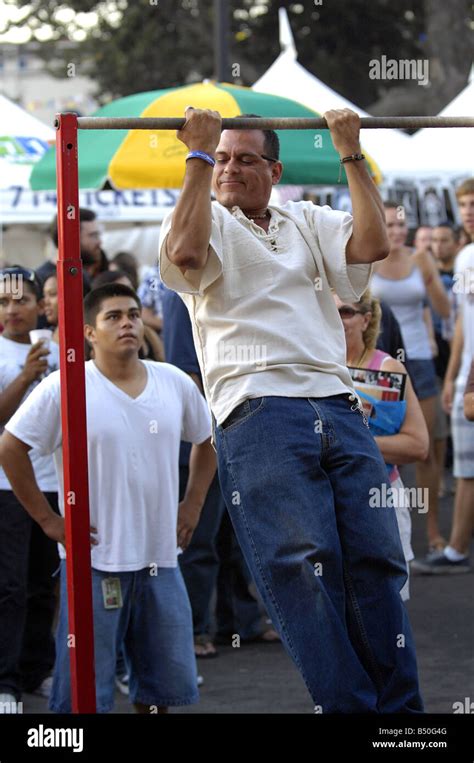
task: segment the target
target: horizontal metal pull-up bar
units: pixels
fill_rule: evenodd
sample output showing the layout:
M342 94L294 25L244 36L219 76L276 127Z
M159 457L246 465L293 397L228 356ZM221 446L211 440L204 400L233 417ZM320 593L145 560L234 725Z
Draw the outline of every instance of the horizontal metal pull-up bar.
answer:
M361 117L361 129L395 128L404 129L474 127L474 117L458 117L397 116L393 117ZM77 122L79 129L113 129L178 130L182 128L186 120L182 117L159 118L141 117L136 118L108 117L78 117ZM265 129L286 130L309 129L313 130L328 129L325 118L265 118L247 118L222 118L222 129ZM54 126L58 128L58 119Z

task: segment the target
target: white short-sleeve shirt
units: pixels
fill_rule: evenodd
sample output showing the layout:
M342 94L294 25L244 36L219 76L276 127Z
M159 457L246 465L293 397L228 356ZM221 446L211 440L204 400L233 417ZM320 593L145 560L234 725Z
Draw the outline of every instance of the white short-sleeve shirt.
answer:
M228 209L216 202L212 203L211 249L206 265L201 271L187 270L185 274L167 258L166 239L170 229L172 212L163 222L160 234L160 274L165 285L179 293L188 308L207 399L218 424L222 423L235 407L245 399L263 396L323 397L355 390L346 367L346 348L344 330L331 291L332 287L341 299L348 302L357 301L367 287L371 272L370 264L346 264L345 249L352 232L352 218L350 214L315 205L307 200L269 207L271 216L268 232L249 220L238 206Z
M28 355L33 345L16 342L0 335L0 394L19 376L24 366ZM58 484L53 459L50 455L42 456L33 449L29 453L30 458L38 485L43 492L57 492ZM45 376L50 374L59 369L59 346L52 341L49 346L50 352L46 358L48 365ZM0 465L0 490L11 490L10 484L2 467ZM35 380L28 389L23 398L22 403L40 382ZM0 426L0 435L4 427Z
M457 303L462 315L463 323L463 349L460 369L458 374L459 386L464 387L467 379L472 361L474 358L474 242L461 249L456 258L454 267L455 277L454 291L456 292Z
M85 363L90 516L92 525L97 528L99 545L92 547L92 567L106 571L135 571L156 563L157 567L175 567L177 563L177 516L179 489L179 455L180 439L197 444L203 442L212 434L208 407L196 384L183 372L168 364L143 360L148 376L146 387L138 397L133 399L103 375L92 360ZM60 412L60 378L58 372L52 374L35 389L6 425L7 431L44 454L53 453L58 477L60 511L64 513L62 442ZM64 547L59 546L60 556L65 557Z

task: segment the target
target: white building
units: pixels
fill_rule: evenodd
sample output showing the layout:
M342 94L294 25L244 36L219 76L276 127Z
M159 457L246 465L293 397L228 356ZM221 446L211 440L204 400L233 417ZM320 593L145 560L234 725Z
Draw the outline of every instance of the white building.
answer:
M63 111L77 111L83 114L89 114L99 106L94 97L96 86L92 79L81 75L80 66L75 60L75 44L70 42L61 43L62 50L71 54L65 57L64 74L63 78L57 78L48 73L46 62L38 55L42 44L35 41L21 44L0 43L0 92L42 121L51 126L53 125L55 113Z

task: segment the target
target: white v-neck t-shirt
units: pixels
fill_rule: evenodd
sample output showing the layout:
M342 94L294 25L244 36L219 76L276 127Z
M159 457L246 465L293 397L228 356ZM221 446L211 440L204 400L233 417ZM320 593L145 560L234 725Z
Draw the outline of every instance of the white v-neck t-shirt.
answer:
M148 375L146 387L135 400L105 377L92 360L85 363L90 515L91 525L97 528L99 545L92 547L92 567L105 571L136 571L155 564L159 567L177 567L177 516L179 489L179 448L181 439L193 443L201 443L211 436L210 416L206 402L195 383L182 371L168 364L142 360ZM60 379L57 371L44 380L30 395L6 425L8 431L43 454L53 453L58 477L60 511L64 514L62 443L60 412ZM60 556L65 557L64 548L59 544Z
M218 424L222 423L235 407L245 399L263 396L321 397L354 392L352 380L346 366L346 349L344 329L331 292L332 287L343 301L356 302L368 286L371 270L370 264L347 264L345 250L352 232L352 215L302 201L270 206L271 218L267 232L246 217L238 206L228 209L217 202L212 203L211 251L203 270L187 270L184 275L167 257L166 239L171 227L172 212L164 221L160 233L160 273L164 284L179 293L188 308L206 396Z

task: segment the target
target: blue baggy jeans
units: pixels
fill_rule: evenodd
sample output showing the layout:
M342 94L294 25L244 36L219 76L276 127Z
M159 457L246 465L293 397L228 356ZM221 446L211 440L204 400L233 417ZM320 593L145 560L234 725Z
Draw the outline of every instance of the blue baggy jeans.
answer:
M241 547L261 595L286 648L298 668L320 713L420 713L424 709L419 691L415 651L407 614L400 596L407 574L394 509L384 506L374 507L373 490L388 484L386 468L377 445L355 400L346 394L323 398L261 397L244 401L214 430L222 490Z

